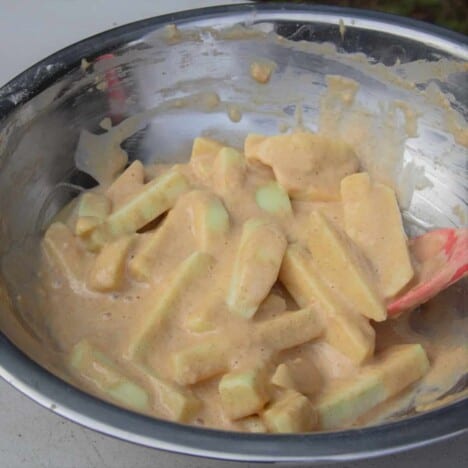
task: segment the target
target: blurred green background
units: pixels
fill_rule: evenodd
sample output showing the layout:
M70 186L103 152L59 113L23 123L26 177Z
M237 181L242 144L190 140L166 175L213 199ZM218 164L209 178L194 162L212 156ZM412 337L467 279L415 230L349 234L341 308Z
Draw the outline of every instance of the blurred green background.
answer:
M468 34L468 0L403 0L399 1L383 0L324 0L320 1L302 0L290 0L296 3L318 4L371 9L400 15L432 23L464 34Z

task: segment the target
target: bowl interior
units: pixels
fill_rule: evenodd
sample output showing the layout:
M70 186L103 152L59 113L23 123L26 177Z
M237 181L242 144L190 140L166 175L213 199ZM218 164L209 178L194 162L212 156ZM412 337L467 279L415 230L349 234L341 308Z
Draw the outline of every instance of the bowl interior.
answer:
M90 187L96 182L76 167L74 155L82 129L97 134L103 133L101 122L110 116L124 121L110 132L121 133L122 146L131 158L153 163L186 160L192 139L202 133L240 147L247 132L273 134L299 124L317 131L327 89L327 76L338 75L357 81L356 109L372 116L369 141L359 150L376 158L375 173L382 178L388 177L398 190L408 231L413 234L438 226L460 226L466 222L467 163L463 128L468 112L467 68L468 49L462 37L435 29L423 29L417 24L344 9L236 6L191 12L144 21L113 30L70 47L45 60L0 90L0 235L1 279L0 324L5 336L35 360L61 376L53 355L46 356L41 341L44 331L34 312L34 298L30 293L40 234L53 215L83 187ZM374 428L303 436L250 436L184 427L163 421L154 421L98 401L70 387L34 365L2 338L0 345L0 373L43 404L57 403L64 415L96 429L151 446L186 452L234 459L271 460L354 458L423 443L455 433L462 428L454 413L457 403L439 410L439 427L424 427L421 418L436 418L436 411ZM276 69L269 85L260 85L250 78L249 66L255 60L274 61ZM297 450L286 453L273 445L278 438ZM451 291L462 305L467 283ZM406 126L416 120L406 112L414 112L417 118L416 132ZM118 76L118 83L109 89L109 73ZM239 122L229 117L233 108L242 115ZM372 429L373 449L364 442ZM124 92L124 100L115 98L116 87ZM106 60L94 60L110 52Z

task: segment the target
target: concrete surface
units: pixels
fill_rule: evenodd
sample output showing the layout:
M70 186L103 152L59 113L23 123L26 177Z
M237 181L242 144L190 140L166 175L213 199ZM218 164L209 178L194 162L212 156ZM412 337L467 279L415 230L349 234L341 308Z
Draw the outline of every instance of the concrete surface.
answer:
M222 466L236 468L241 466L250 468L261 465L230 463L221 464L217 461L200 459L160 452L126 443L97 433L69 422L47 410L40 407L0 380L0 468L107 468L136 468L155 467L159 468L204 467L208 468ZM192 1L188 0L131 0L0 0L0 86L33 63L55 51L92 34L132 21L172 11L217 4L219 0ZM335 465L340 468L399 468L414 467L437 468L443 466L454 468L468 467L468 436L462 436L436 445L381 459ZM232 1L224 0L224 3L238 3Z

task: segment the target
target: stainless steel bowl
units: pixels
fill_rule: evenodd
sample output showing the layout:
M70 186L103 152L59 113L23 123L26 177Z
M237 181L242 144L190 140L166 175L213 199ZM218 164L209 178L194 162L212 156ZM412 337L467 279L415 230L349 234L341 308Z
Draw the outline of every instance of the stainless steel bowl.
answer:
M32 279L40 228L73 194L73 184L85 185L91 181L75 169L73 156L81 129L97 131L101 120L109 114L109 94L100 85L107 69L117 71L128 98L122 111L126 116L158 107L167 111L152 114L138 132L123 143L132 158L173 160L187 148L191 139L202 132L227 135L230 143L237 144L247 131L276 132L279 123L292 123L296 105L302 104L305 125L316 127L319 98L325 87L325 74L343 75L360 81L363 100L372 107L395 98L415 105L422 113L419 123L419 136L406 144L405 158L423 167L433 188L415 193L408 211L409 219L419 219L419 227L461 224L452 208L457 202L466 211L466 148L457 144L447 130L447 114L438 103L420 97L431 81L437 81L453 106L465 119L468 114L467 69L468 49L466 37L422 23L375 13L346 9L284 5L247 5L189 11L141 21L94 36L58 52L27 70L0 90L0 238L1 270L0 297L0 375L14 387L42 405L75 422L113 436L147 446L187 454L246 461L303 461L348 460L387 454L434 442L463 432L467 428L468 400L458 401L435 410L372 427L326 433L291 435L261 435L232 433L185 426L148 418L116 407L85 394L41 367L41 342L35 338L42 324L35 321L33 297L27 292ZM244 115L238 124L228 120L224 108L167 108L167 104L192 93L216 91L223 102L241 103ZM255 58L273 59L278 66L271 84L263 88L248 78L248 64ZM206 28L224 29L236 24L246 25L252 30L271 31L289 40L283 41L259 34L219 34ZM115 58L86 69L82 57L89 61L111 51ZM162 28L174 22L188 38L181 40ZM194 28L205 28L196 38L188 32ZM457 289L462 306L465 287ZM20 322L21 334L11 323ZM407 78L412 78L415 84L408 87ZM27 345L29 357L20 350ZM48 368L59 375L52 362Z

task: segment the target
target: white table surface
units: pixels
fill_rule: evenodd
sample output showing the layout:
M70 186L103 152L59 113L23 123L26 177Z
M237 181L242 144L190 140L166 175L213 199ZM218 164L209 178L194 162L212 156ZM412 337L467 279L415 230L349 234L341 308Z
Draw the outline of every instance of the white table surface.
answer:
M0 468L95 468L144 468L219 467L221 462L165 453L129 444L78 426L37 405L0 380ZM219 0L31 0L0 0L0 86L37 61L54 52L83 38L116 26L141 19L180 10L218 4ZM468 467L468 436L463 436L428 447L384 458L336 465L340 468L400 468L413 467L436 468L440 467L463 468ZM222 465L230 468L258 466L250 464L227 463ZM231 0L222 3L240 3Z

